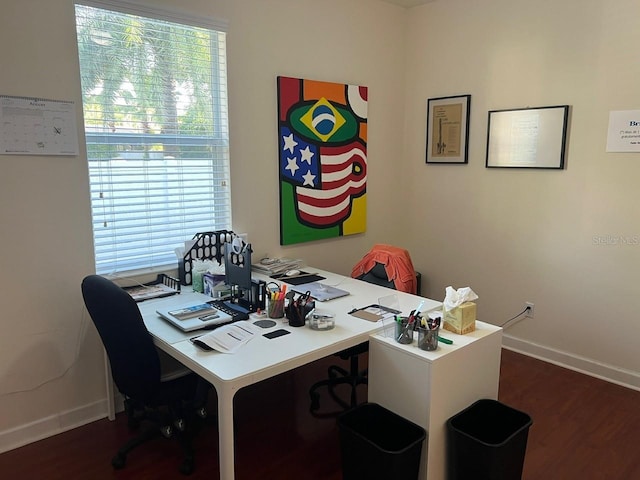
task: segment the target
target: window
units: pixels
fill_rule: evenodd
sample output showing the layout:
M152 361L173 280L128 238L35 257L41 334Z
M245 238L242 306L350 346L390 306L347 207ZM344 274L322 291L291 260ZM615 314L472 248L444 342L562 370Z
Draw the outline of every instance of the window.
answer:
M98 0L76 4L76 26L81 77L93 223L96 271L103 274L136 270L176 264L175 249L199 232L231 228L225 33L220 26L203 25L203 19L175 20L175 14L151 10L125 2Z

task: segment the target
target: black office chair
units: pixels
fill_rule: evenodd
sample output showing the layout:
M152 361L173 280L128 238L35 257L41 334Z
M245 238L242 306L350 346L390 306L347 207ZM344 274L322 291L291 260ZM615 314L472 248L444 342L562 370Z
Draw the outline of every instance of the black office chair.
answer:
M190 438L195 420L206 415L206 396L209 384L192 372L163 382L159 356L136 303L127 292L106 278L96 275L89 275L82 282L82 293L86 307L98 331L108 356L114 381L118 389L125 397L125 410L130 428L137 428L142 422L151 423L151 428L147 428L137 437L131 439L120 448L112 460L113 467L117 469L124 467L127 455L133 448L160 434L167 438L176 436L185 455L179 469L185 475L192 473L194 468L194 456Z
M331 397L345 411L358 405L357 386L368 383L368 370L359 368L359 356L369 351L369 342L364 342L335 354L342 359L349 362L349 371L337 365L328 366L328 377L315 383L309 391L311 399L310 413L317 417L325 417L337 415L342 412L333 412L322 414L318 414L320 396L317 390L326 386ZM361 280L393 289L397 289L394 281L388 278L386 271L385 264L375 261L368 271L364 271L355 277ZM345 401L336 394L335 387L346 384L351 386L349 403ZM416 276L416 284L419 292L420 276L414 272ZM400 248L393 247L388 249L395 254L396 250L400 255ZM375 245L368 254L377 251ZM402 255L408 256L408 251L402 250Z

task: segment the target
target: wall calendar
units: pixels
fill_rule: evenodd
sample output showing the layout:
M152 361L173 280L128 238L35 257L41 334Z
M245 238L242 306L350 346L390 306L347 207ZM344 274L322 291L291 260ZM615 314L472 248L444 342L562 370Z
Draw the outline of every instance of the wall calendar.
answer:
M0 95L0 154L9 155L78 155L78 145L75 110L74 102L53 100L37 98Z

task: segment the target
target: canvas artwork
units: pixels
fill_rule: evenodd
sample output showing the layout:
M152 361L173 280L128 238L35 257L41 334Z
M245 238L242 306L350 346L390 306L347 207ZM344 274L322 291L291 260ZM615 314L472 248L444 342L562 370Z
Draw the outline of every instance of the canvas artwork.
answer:
M280 245L286 245L361 233L366 230L367 124L368 88L363 86L308 80L281 76L277 78L280 206Z

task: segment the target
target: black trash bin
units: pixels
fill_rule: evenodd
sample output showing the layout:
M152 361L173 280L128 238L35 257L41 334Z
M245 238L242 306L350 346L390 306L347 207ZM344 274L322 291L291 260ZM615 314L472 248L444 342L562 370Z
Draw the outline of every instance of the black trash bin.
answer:
M415 480L418 476L423 442L426 436L425 430L417 425L375 403L364 403L338 417L342 462L343 480Z
M448 439L448 480L521 480L529 428L533 422L530 416L525 413L510 407L496 400L481 399L449 419L447 423Z

